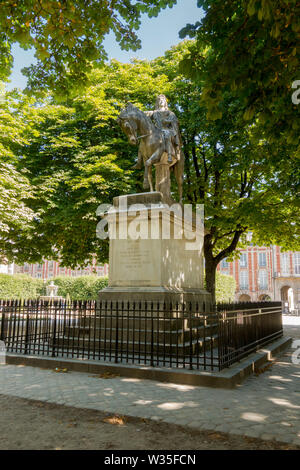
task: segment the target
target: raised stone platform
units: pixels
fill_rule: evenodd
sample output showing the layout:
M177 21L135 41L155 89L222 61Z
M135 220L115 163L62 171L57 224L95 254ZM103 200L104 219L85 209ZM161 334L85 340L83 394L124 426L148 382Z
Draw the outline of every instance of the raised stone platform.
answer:
M114 364L110 362L88 360L86 359L69 359L61 357L55 358L16 354L9 353L6 357L7 364L14 364L32 366L53 369L56 367L72 371L85 372L96 374L109 373L137 379L147 379L160 381L166 383L194 385L208 387L231 389L244 381L248 376L252 374L267 362L272 360L278 354L290 346L292 341L292 337L283 337L268 345L240 362L235 364L230 367L219 372L204 371L162 367L153 367L142 365L129 365L125 363Z
M137 286L133 287L119 287L109 286L100 292L100 301L106 301L121 302L121 301L133 303L134 302L139 303L137 302L149 303L154 302L156 306L159 304L159 308L163 309L165 303L169 308L172 303L173 307L178 303L192 303L193 305L198 304L201 308L201 312L206 313L211 312L212 308L210 294L203 289L181 289L162 287L141 287Z

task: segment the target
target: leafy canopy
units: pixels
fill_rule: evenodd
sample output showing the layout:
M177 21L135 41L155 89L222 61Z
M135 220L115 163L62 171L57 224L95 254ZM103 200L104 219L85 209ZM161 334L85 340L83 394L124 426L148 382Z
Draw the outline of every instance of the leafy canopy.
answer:
M31 108L31 100L25 97L21 105L20 100L20 96L16 93L7 93L2 86L2 93L0 103L0 233L2 237L6 237L10 233L24 233L28 231L32 231L33 225L34 211L28 206L27 202L29 198L33 197L33 190L28 178L28 174L25 168L21 169L18 168L18 156L21 150L28 142L29 135L33 132L34 118L35 112ZM0 262L5 256L5 250L0 249ZM14 250L13 244L10 250ZM0 248L2 241L0 237Z
M259 135L265 134L270 142L275 144L280 140L284 143L291 145L299 152L300 125L299 112L300 106L292 103L293 85L295 81L300 80L299 65L300 4L298 0L198 0L198 6L203 8L205 12L204 18L193 25L188 25L180 31L181 38L187 35L196 39L196 43L190 54L183 63L184 71L203 85L201 98L207 109L208 119L218 119L222 117L222 103L227 92L238 98L240 119L250 124L257 122L261 125Z
M72 0L3 0L1 4L0 27L0 79L5 80L9 75L12 67L11 44L18 43L25 49L33 47L38 61L37 65L29 67L26 72L30 80L31 86L36 85L40 88L47 87L62 95L66 94L74 86L84 85L92 63L100 62L107 57L102 44L105 35L112 31L122 49L139 49L141 44L135 31L140 27L141 13L146 13L150 16L157 16L162 8L171 7L175 4L177 0Z
M165 56L157 59L153 62L158 74L163 73L167 75L171 84L168 93L172 105L180 119L185 160L184 196L187 202L204 204L205 212L205 225L208 232L204 239L204 248L206 268L206 284L209 291L214 292L216 267L221 260L227 257L233 257L247 243L246 234L251 230L254 234L252 242L259 244L278 244L287 249L299 249L299 199L296 194L299 189L299 173L293 145L289 145L281 140L271 144L261 132L261 125L241 119L241 103L235 93L230 90L223 93L222 100L218 105L222 118L208 119L208 107L206 101L200 99L207 82L188 78L180 65L195 47L195 43L189 40L165 53Z
M30 142L19 150L18 168L27 172L34 196L28 199L28 207L37 214L33 222L32 237L25 231L0 233L0 247L11 258L16 253L19 261L38 261L43 257L50 259L60 258L61 262L68 266L84 265L96 254L99 262L107 260L108 241L101 242L96 237L97 218L95 213L99 204L112 203L113 197L123 194L142 191L142 179L140 173L134 177L131 168L137 156L137 148L131 147L116 121L117 116L129 100L141 108L153 108L156 96L168 87L167 77L163 75L158 78L149 63L141 61L133 64L121 64L115 60L101 68L93 70L90 76L90 85L86 90L59 104L51 97L38 105L32 106L32 112L36 115L35 134L31 136Z

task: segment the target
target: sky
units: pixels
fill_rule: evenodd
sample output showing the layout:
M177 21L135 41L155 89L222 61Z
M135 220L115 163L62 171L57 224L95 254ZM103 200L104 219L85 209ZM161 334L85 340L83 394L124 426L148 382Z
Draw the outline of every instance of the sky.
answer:
M142 49L135 51L122 51L114 39L113 33L104 40L104 45L110 59L114 58L122 62L129 62L131 58L149 59L150 60L158 56L163 55L166 50L180 42L179 31L188 23L194 23L202 17L202 13L201 9L197 8L197 0L177 0L177 5L170 9L168 8L162 11L157 18L149 18L143 14L141 27L138 34L142 42ZM35 62L34 54L33 50L27 51L22 50L18 45L14 45L12 51L14 58L14 67L10 78L11 82L7 86L8 90L17 87L23 89L26 85L26 78L21 74L21 69L30 65Z

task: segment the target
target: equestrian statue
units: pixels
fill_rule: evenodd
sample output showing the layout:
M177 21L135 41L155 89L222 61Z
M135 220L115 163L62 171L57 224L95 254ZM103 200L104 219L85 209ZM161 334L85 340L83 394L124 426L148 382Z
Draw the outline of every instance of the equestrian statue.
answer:
M156 190L163 192L166 196L170 196L170 171L174 172L178 187L180 202L182 202L182 193L184 162L184 156L182 150L182 144L178 120L175 114L169 110L166 97L163 95L158 95L156 102L156 107L154 111L149 111L143 112L130 103L125 108L120 114L117 121L132 145L139 145L138 150L138 158L134 168L141 169L143 165L145 169L143 187L147 190L153 191L152 166L155 165L156 169Z

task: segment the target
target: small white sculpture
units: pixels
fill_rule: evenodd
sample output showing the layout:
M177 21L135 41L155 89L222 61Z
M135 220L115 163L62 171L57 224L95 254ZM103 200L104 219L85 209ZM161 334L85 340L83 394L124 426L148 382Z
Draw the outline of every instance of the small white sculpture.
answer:
M51 297L52 298L57 296L58 286L53 283L55 282L51 281L51 282L47 287L46 285L46 290L47 296Z

